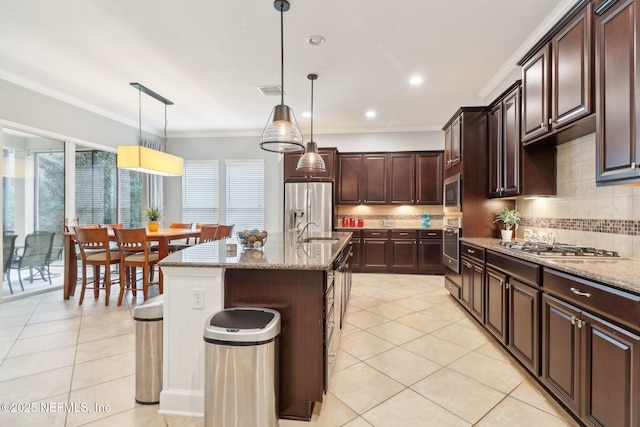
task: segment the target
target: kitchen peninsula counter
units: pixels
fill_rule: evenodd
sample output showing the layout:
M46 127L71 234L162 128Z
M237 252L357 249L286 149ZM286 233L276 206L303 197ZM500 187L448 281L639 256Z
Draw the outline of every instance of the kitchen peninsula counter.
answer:
M278 337L278 417L301 420L310 420L315 402L321 402L328 387L329 375L340 334L339 324L348 299L348 288L343 280L350 275L334 271L336 260L343 260L349 253L351 232L313 233L303 235L308 242L299 242L295 232L269 234L265 246L259 250L243 250L234 238L197 245L170 255L159 263L164 275L163 380L159 412L167 415L202 416L204 411L204 366L205 344L203 340L204 323L209 316L225 308L242 307L259 307L277 310L281 316L281 331Z
M532 255L500 245L500 239L482 238L461 238L461 241L466 242L497 252L571 274L599 282L612 287L640 294L640 260L629 258L608 258L586 259L579 257L574 257L569 259L547 258Z

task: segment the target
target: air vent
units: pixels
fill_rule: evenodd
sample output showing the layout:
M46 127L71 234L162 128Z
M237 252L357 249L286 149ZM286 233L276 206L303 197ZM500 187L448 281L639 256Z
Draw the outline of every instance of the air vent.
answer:
M268 86L257 86L257 89L265 96L281 96L282 92L281 87L278 85L272 85Z

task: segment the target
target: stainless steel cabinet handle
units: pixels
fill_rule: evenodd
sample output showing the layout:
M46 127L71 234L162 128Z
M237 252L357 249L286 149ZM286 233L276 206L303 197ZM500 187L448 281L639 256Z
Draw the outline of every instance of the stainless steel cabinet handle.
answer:
M506 289L509 289L510 288L510 284L508 283L502 282L500 282L504 284Z
M586 292L581 291L576 288L572 288L574 287L570 288L570 291L575 294L580 296L584 296L588 298L591 297L591 294Z
M544 128L545 127L545 123L541 123L540 128Z
M632 169L636 169L637 167L636 162L632 162L630 166Z
M475 252L475 250L469 249L467 249L467 252L471 254L474 254Z
M428 236L434 236L437 234L435 233L427 233Z
M550 126L553 122L551 117L549 118L548 119L548 123Z
M575 325L576 319L574 316L571 316L571 324L574 325Z
M406 236L409 234L405 232L403 233L398 233L402 236Z
M585 324L586 326L586 322L580 321L582 320L577 320L577 324L578 328L582 328Z

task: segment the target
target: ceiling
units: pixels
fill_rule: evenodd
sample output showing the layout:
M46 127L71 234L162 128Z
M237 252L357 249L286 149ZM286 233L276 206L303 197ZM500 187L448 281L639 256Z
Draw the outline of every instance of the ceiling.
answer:
M45 0L22 0L2 3L0 33L0 78L134 126L138 127L138 92L128 84L136 81L175 103L167 107L169 136L259 135L273 107L280 102L279 97L265 97L255 87L280 84L280 17L271 0L216 1L208 0L67 0L60 2ZM515 69L515 63L573 4L576 0L409 0L393 2L386 0L291 0L291 9L284 14L284 75L285 103L293 108L301 128L308 134L310 120L301 114L310 109L311 86L306 74L317 73L319 77L314 83L314 133L326 133L425 130L439 130L459 106L484 105L489 95L507 88L499 83ZM164 104L142 94L142 125L145 130L162 135L164 123ZM323 35L327 43L313 48L306 41L310 35ZM417 87L407 83L412 75L420 75L425 81ZM366 110L376 110L376 118L365 118Z

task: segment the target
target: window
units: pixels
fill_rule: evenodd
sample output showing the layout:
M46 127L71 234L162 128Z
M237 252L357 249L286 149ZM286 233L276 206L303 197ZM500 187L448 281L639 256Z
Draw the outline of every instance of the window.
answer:
M182 192L183 196L182 205L182 222L201 223L219 223L219 165L218 161L208 161L206 162L185 162L184 167L184 172L182 180Z
M234 230L255 229L264 229L264 160L247 161L226 161L226 224L235 224Z

